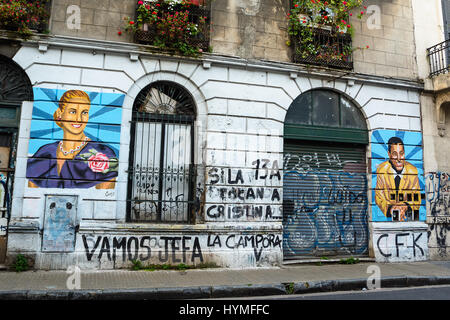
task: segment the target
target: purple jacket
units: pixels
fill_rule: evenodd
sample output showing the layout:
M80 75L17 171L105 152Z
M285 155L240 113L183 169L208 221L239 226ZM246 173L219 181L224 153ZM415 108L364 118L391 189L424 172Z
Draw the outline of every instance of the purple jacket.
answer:
M105 154L109 159L116 158L116 155L112 149L106 145L94 142L88 142L80 152L76 156L73 160L66 160L61 169L60 175L58 175L56 153L59 146L59 141L53 143L47 144L41 147L32 157L28 159L26 177L37 186L43 188L90 188L100 183L105 182L117 177L118 174L117 169L106 172L95 172L91 169L86 160L82 155L92 149L95 149L97 152Z

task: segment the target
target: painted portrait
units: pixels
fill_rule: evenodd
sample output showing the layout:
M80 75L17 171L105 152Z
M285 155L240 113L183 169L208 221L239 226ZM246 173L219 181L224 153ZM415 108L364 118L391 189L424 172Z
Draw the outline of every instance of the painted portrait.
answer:
M376 205L386 218L386 221L409 221L420 220L420 213L422 201L423 179L416 165L412 163L420 160L415 161L414 154L421 153L421 147L416 145L406 146L401 134L397 134L388 138L384 145L386 154L384 160L376 166L376 170L375 201Z
M120 130L120 125L115 118L116 125L112 126L106 121L96 121L90 126L92 110L93 109L91 95L81 90L68 90L61 94L60 98L54 104L56 108L50 118L48 108L51 104L41 104L40 108L35 106L39 112L33 112L32 132L30 139L30 149L39 145L38 149L29 156L27 166L28 187L33 188L59 188L84 189L94 187L98 189L114 189L118 173L118 152L106 142L99 138L99 132L108 129L114 131ZM112 109L119 108L109 108L98 105L94 107L97 115L106 113ZM46 106L47 116L42 116L43 110L42 105ZM45 131L51 131L50 135ZM48 122L52 121L52 125Z

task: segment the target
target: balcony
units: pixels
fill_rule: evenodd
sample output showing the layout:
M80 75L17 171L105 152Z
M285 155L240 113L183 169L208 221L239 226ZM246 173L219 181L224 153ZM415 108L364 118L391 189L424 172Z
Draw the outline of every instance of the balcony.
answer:
M51 0L42 0L38 1L34 0L17 0L13 1L5 0L0 0L0 29L8 31L15 32L20 36L26 38L35 33L47 33L51 8Z
M314 28L312 32L312 42L310 37L307 42L302 36L302 32L297 33L299 34L291 37L291 41L294 51L293 56L293 60L295 63L299 63L339 69L352 70L353 68L352 51L352 39L351 34L332 32L331 26L329 29L323 28Z
M134 31L134 41L137 43L155 46L167 51L171 51L180 53L184 55L195 55L204 52L210 51L210 5L204 1L195 0L187 1L181 1L177 4L161 0L155 1L141 1L137 2L135 20L137 24Z
M427 49L427 55L429 60L430 70L430 77L436 76L440 74L448 73L449 69L450 47L450 40L446 40L438 44Z

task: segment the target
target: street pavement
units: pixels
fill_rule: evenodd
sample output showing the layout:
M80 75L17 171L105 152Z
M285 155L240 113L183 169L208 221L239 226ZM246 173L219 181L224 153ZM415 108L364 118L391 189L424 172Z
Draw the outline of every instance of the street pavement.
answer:
M40 270L22 272L0 271L0 299L57 300L97 300L128 299L137 300L178 299L199 299L237 297L282 295L353 290L362 290L368 286L368 277L377 275L372 270L379 270L381 288L439 285L450 285L450 261L434 262L433 261L408 263L388 263L362 262L350 265L334 263L330 264L300 264L269 268L241 269L216 268L179 271L159 270L155 271L107 270L94 270L44 271Z

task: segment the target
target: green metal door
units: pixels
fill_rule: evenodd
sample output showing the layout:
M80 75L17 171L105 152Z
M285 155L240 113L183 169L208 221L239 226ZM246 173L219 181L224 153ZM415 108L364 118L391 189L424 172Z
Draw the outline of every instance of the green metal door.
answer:
M307 256L353 256L366 255L368 251L368 233L367 218L368 208L365 145L357 144L336 143L285 139L284 148L283 217L284 234L283 239L284 259L296 259Z

